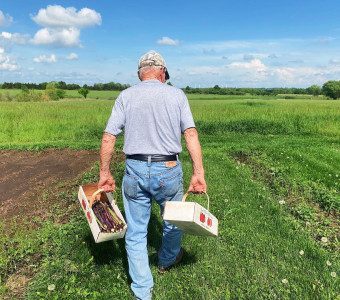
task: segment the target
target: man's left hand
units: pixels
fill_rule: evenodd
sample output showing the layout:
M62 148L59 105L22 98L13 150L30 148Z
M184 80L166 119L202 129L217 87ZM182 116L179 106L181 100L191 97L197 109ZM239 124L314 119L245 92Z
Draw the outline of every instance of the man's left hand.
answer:
M193 174L191 179L190 184L188 191L189 192L191 192L195 194L199 194L206 193L207 189L206 183L204 177L204 175L201 175Z

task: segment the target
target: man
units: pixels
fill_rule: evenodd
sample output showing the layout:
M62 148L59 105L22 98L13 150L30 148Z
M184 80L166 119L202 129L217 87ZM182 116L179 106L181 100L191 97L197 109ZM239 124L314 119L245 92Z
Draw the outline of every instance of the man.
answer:
M99 187L107 191L115 190L115 182L111 175L109 168L113 153L116 138L125 126L123 153L127 155L125 173L123 180L122 190L126 219L128 228L125 239L129 265L129 272L132 279L131 287L137 299L151 299L153 284L153 280L149 265L147 247L147 229L150 216L152 197L160 206L162 215L166 201L181 201L183 196L182 169L179 157L181 150L181 133L183 133L193 166L193 173L188 192L199 193L205 192L206 188L200 143L187 99L182 90L170 86L165 83L169 76L165 62L162 56L154 51L150 51L140 58L137 73L141 83L122 91L118 97L115 103L103 137L101 149L101 163ZM159 263L159 273L163 273L181 260L183 253L181 248L182 236L182 231L164 220L162 243L158 253Z

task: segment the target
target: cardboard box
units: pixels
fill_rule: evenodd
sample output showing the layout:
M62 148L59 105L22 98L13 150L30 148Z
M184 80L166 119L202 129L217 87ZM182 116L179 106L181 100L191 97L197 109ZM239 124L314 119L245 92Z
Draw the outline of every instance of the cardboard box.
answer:
M79 187L78 198L80 202L81 207L82 207L93 235L95 242L98 243L115 239L123 238L127 230L127 226L125 221L118 207L115 202L115 200L112 195L112 193L102 193L102 197L110 202L113 208L117 215L125 224L123 230L119 232L105 233L107 232L101 232L100 228L95 218L94 213L89 204L91 196L98 190L98 184L89 184Z
M212 236L216 237L218 234L218 219L213 215L209 211L209 198L207 194L208 202L208 209L206 209L197 203L193 202L184 202L188 194L185 194L181 202L177 202L167 201L164 208L163 219L176 226L186 233L194 235L205 236Z

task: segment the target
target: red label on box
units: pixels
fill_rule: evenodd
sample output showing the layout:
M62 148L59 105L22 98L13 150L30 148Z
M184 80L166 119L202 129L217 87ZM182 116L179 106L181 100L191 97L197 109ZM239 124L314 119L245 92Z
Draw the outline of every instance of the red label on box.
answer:
M200 221L204 223L205 221L205 216L202 212L200 215Z
M86 210L86 204L83 198L82 203L83 209Z
M92 223L92 219L89 212L87 212L87 217L90 223Z
M212 220L209 218L208 217L207 225L211 227L212 225Z

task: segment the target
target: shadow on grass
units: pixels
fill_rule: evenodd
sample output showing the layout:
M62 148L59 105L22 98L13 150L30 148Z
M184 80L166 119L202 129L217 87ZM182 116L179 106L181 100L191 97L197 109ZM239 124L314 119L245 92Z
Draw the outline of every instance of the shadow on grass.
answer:
M108 264L113 263L118 260L127 261L127 257L125 249L125 239L120 239L99 243L94 243L93 237L90 233L86 236L85 241L89 250L94 259L92 260L98 265L104 265Z
M179 263L175 266L178 267L193 264L197 262L197 259L195 254L192 254L183 249L183 257L180 263ZM155 253L151 255L150 254L149 259L150 265L154 266L158 266L158 253Z
M132 283L129 273L129 269L127 255L125 247L125 238L114 240L108 241L100 243L95 243L91 234L88 234L85 239L85 241L91 254L93 257L93 261L97 266L110 265L110 264L114 265L116 261L118 264L122 264L125 273L126 273L128 280L128 284Z
M88 246L90 252L93 257L93 262L98 266L113 264L116 262L122 265L126 274L129 279L129 283L132 283L129 274L129 269L127 255L125 245L125 239L119 239L105 242L101 243L95 243L90 231L89 231L84 240ZM148 227L148 249L154 249L149 257L149 264L152 266L158 266L158 249L160 248L162 241L162 237L163 223L156 213L152 212ZM178 266L196 263L197 261L196 256L189 253L184 250L183 260L178 264Z
M158 251L161 246L162 240L163 222L159 220L158 214L152 212L151 215L148 228L148 247L156 250L156 253L152 253L149 257L149 261L150 265L154 266L158 266ZM183 255L182 261L178 264L178 266L183 265L192 264L197 262L196 256L187 252L184 248L183 250L184 254Z

